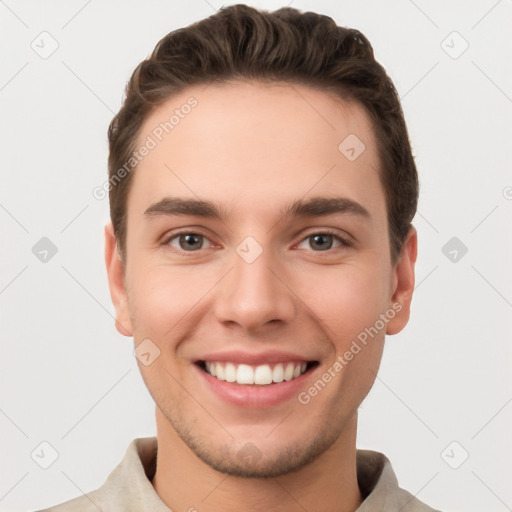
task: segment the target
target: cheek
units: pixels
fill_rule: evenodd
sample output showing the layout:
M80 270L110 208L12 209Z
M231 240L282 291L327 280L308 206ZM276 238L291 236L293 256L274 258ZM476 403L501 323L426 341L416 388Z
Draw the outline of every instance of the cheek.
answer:
M191 269L186 271L183 267L174 269L170 267L148 265L141 262L129 276L129 307L134 321L135 337L140 336L157 340L174 339L178 337L181 330L186 326L188 318L212 285L208 280L203 279L202 274Z
M129 287L128 300L134 328L135 345L142 344L148 338L160 351L157 357L148 365L138 362L139 368L148 389L156 402L178 410L181 403L186 403L189 397L181 386L175 384L182 381L184 368L179 359L175 357L175 351L182 340L189 336L195 325L194 321L201 299L212 286L199 272L183 267L173 269L169 266L153 265L140 259L137 263L133 258L133 268L128 280Z
M332 349L330 360L326 362L333 372L342 378L334 378L335 385L331 388L331 406L341 412L357 408L372 386L380 364L384 342L386 324L379 318L387 309L389 290L381 272L353 266L340 269L336 280L333 276L318 284L323 284L322 293L318 293L317 307L315 311L328 328L324 331L329 338ZM339 408L340 400L345 406ZM333 366L337 361L338 367Z
M328 327L327 332L335 344L337 351L341 350L367 328L373 326L379 317L385 310L388 304L389 287L386 280L386 271L376 263L372 266L353 264L349 264L321 273L313 272L309 279L306 277L302 284L305 296L308 296L307 304ZM310 284L306 287L305 283L315 283L313 288Z

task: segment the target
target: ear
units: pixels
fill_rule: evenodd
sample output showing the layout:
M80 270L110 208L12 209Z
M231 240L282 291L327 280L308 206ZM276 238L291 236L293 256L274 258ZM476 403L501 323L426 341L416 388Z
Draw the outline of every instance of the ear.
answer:
M410 316L410 308L415 282L415 266L417 255L417 231L412 225L403 244L400 254L393 270L392 295L390 308L397 313L387 324L386 334L392 335L398 333L404 328L408 321Z
M124 266L119 256L117 243L112 224L110 221L105 227L105 259L111 298L116 312L116 318L115 325L120 334L127 336L133 336L133 331L128 307L125 284L125 271Z

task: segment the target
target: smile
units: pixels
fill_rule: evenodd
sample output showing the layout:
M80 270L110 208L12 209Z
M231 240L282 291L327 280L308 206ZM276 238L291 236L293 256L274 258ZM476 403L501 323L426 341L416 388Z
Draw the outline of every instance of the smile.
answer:
M219 380L242 385L253 385L262 386L280 383L284 381L290 381L299 377L307 371L315 363L297 362L292 361L283 363L271 364L265 364L254 366L246 364L239 364L228 362L220 362L202 361L198 364L205 372Z

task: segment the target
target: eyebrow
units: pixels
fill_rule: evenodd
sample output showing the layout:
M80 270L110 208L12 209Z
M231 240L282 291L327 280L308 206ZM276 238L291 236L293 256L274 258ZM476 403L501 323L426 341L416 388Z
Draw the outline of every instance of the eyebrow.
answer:
M307 200L297 200L282 209L280 213L282 218L289 217L305 217L326 216L336 214L349 214L359 216L365 218L371 218L370 213L359 203L346 197L314 197ZM229 212L209 201L195 199L175 197L166 197L145 210L144 215L148 217L161 216L166 216L185 215L219 219L229 218Z

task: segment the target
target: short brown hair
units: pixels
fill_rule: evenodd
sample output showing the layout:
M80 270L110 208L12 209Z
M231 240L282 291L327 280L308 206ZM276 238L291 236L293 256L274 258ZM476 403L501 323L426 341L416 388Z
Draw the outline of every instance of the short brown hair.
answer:
M121 257L125 260L126 222L127 200L132 173L124 171L122 180L117 173L133 154L141 126L149 114L173 95L193 85L244 79L296 83L331 91L343 99L358 101L369 114L374 126L381 166L379 174L385 193L388 216L391 259L396 261L416 211L418 198L418 177L399 97L384 68L375 60L372 45L359 30L337 26L332 18L312 12L302 12L289 7L270 12L239 4L219 9L218 13L191 25L171 32L161 39L149 57L138 65L126 86L124 104L109 126L109 186L110 213Z

